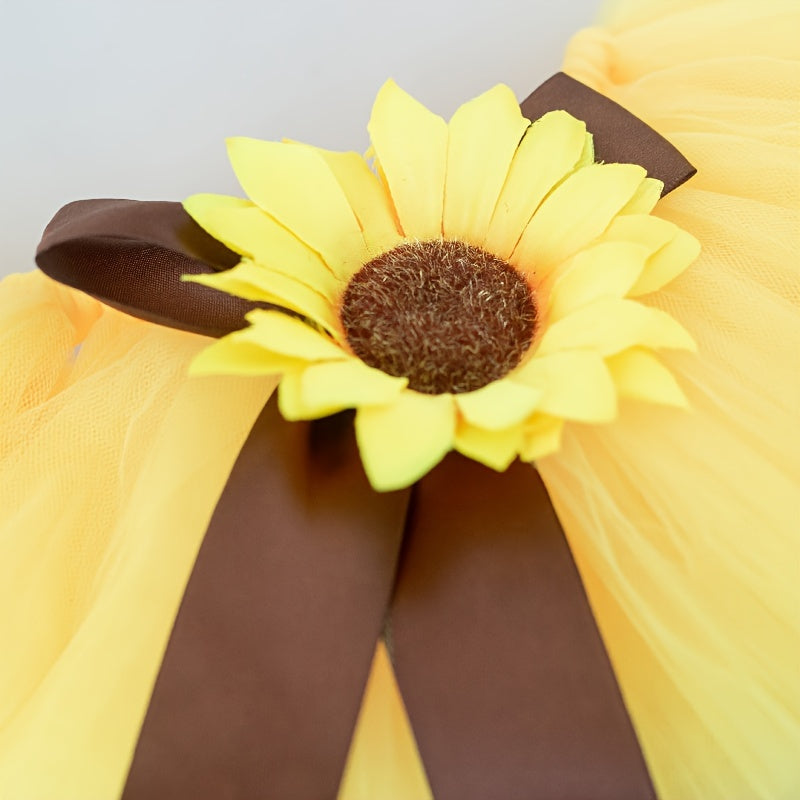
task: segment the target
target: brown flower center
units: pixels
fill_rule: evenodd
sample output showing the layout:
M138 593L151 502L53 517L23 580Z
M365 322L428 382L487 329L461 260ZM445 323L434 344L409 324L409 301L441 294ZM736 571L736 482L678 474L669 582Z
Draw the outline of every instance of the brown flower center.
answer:
M461 242L435 240L405 243L365 264L353 277L345 291L340 315L349 345L362 361L391 375L409 378L409 388L429 394L469 392L501 378L517 365L532 342L536 320L536 307L526 279L506 262L478 248Z

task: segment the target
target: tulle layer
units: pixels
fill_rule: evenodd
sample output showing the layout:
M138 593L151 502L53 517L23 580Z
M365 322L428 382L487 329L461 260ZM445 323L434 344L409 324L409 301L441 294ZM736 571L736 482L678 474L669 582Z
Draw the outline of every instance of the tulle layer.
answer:
M795 35L800 19L795 1L619 0L601 27L578 34L568 51L565 70L620 102L673 141L699 169L698 176L660 203L656 212L686 228L704 244L696 266L649 301L675 315L699 342L699 354L665 357L693 404L689 413L629 403L613 426L569 426L562 451L538 464L575 552L661 800L786 800L800 796L800 683L798 520L800 516L800 375L796 360L800 343L797 91L800 75ZM185 377L186 365L207 340L131 319L37 275L11 277L0 292L0 800L109 800L119 796L172 620L205 527L239 448L273 384L265 380ZM384 650L378 651L339 800L426 800L430 795Z
M120 794L163 649L202 535L230 468L271 386L259 381L186 378L187 363L208 340L135 320L35 274L9 277L0 288L0 625L0 796L4 800L107 800Z
M133 319L35 273L8 277L0 288L0 626L0 800L109 800L119 798L175 614L205 529L241 445L274 386L273 379L186 377L188 364L209 340ZM356 747L341 793L346 798L385 796L421 800L430 795L384 647L378 648L366 695Z
M800 425L800 330L798 92L800 77L796 32L800 25L800 8L794 2L693 2L617 3L604 28L582 32L571 42L565 70L626 106L671 140L698 168L697 176L657 205L656 213L682 226L702 241L703 255L688 272L650 300L679 319L699 343L699 354L664 357L687 393L693 409L689 414L634 405L624 407L617 424L570 429L561 453L540 463L540 470L569 537L662 800L716 800L800 797L800 591Z

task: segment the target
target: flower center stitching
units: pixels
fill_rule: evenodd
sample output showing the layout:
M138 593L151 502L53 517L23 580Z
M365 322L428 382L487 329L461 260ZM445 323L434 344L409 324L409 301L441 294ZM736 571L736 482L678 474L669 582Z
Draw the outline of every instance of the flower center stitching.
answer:
M429 394L470 392L500 378L516 367L530 346L536 325L536 308L530 288L524 277L506 262L478 248L459 241L437 240L405 243L368 262L353 277L345 290L340 315L350 348L367 364L395 377L408 377L410 389Z

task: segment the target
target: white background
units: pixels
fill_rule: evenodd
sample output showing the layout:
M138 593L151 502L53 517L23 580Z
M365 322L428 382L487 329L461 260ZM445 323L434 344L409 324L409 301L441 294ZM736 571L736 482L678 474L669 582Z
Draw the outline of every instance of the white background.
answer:
M44 225L61 205L74 199L96 197L179 200L197 191L240 194L225 157L224 138L235 134L267 139L291 138L334 149L366 149L366 126L374 94L389 76L433 110L447 118L458 105L500 81L509 84L520 100L560 67L564 48L572 33L592 23L601 0L398 0L394 4L370 0L309 0L304 4L257 0L174 0L42 0L0 0L0 275L33 269L33 253Z

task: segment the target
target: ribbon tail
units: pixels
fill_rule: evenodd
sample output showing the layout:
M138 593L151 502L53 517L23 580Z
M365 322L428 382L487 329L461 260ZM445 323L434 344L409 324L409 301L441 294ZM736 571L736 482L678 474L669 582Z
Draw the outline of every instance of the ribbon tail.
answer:
M241 452L214 513L180 608L136 749L123 796L124 800L267 798L278 800L333 800L337 794L376 643L380 635L394 579L409 493L378 494L371 490L359 461L349 414L311 423L285 423L272 399L261 414Z
M435 800L483 800L492 796L509 800L650 800L656 798L643 757L567 543L538 474L530 465L517 462L502 475L452 453L415 487L391 611L391 657Z

